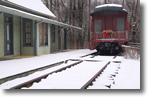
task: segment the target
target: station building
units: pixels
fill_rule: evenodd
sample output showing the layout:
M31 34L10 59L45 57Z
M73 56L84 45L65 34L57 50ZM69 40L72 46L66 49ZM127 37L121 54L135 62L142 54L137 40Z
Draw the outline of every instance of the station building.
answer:
M63 23L59 22L55 20L56 16L45 6L41 0L0 0L0 57L9 56L21 56L19 55L28 56L36 56L46 54L48 54L52 52L58 51L59 42L58 39L59 33L57 29L60 27L64 28L64 27L68 28L72 28L81 30L81 28L80 28Z

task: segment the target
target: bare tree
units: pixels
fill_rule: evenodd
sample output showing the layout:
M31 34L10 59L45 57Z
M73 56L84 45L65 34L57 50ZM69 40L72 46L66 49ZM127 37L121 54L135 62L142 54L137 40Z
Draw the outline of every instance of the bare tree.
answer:
M53 4L52 0L50 0L50 10L53 11L52 4L53 6ZM48 0L45 1L48 2Z
M57 20L61 22L76 26L83 28L83 31L76 31L78 30L64 28L61 33L61 40L62 44L65 44L65 48L71 48L69 49L76 48L87 48L89 47L90 35L90 27L91 21L90 12L97 6L106 3L112 3L124 5L122 6L127 10L129 14L130 28L130 33L132 32L136 32L134 36L133 35L133 40L134 38L135 42L141 40L138 38L140 34L140 0L42 0L47 7L57 16ZM62 45L63 47L61 48L64 48L64 46ZM135 39L139 39L140 40L137 40ZM132 37L132 34L130 34L131 35ZM64 37L65 35L65 39Z
M126 4L128 9L130 24L130 40L133 42L140 42L140 36L139 38L140 34L140 0L125 0L126 2Z

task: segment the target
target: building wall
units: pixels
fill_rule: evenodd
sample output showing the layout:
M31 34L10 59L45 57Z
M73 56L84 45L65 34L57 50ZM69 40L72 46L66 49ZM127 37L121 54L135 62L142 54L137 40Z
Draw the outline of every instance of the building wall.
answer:
M22 18L18 16L13 15L13 48L14 56L24 55L29 56L34 56L35 54L35 22L33 19L33 46L31 47L25 47L23 44L23 18ZM57 52L59 47L58 31L58 27L56 25L55 38L55 42L53 43L52 44L51 37L52 39L51 35L50 24L48 24L48 46L40 46L40 38L39 27L39 23L37 26L37 55L41 55L48 54L52 52ZM4 57L4 14L2 14L4 13L0 14L0 57ZM20 37L21 35L21 39Z
M0 57L3 57L4 55L4 14L2 14L4 13L0 14Z
M59 49L59 45L58 32L58 26L56 26L55 35L55 42L53 44L52 40L52 36L50 32L50 34L51 38L50 36L51 44L51 54L53 52L57 52Z
M37 55L42 55L51 53L50 52L50 24L48 24L48 46L40 46L40 36L39 23L37 26Z

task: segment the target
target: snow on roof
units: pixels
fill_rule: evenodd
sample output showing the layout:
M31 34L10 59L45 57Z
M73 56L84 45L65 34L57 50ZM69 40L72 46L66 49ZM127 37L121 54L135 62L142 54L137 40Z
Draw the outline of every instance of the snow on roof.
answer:
M126 8L125 10L124 8L123 10L127 12Z
M40 13L46 15L53 17L57 17L43 4L44 3L40 0L7 0L8 2L16 4L29 9Z
M106 7L110 6L108 7L122 7L122 5L116 4L104 4L102 5L96 6L96 8Z
M95 11L92 11L90 15L92 16L93 15L106 14L118 14L123 13L128 14L128 13L124 8L123 10L123 6L118 4L104 4L102 5L96 6L94 10Z
M72 28L80 30L83 30L79 27L73 26L71 25L56 21L57 20L50 19L36 15L29 13L16 9L8 7L1 5L0 6L0 10L4 12L5 12L19 16L26 18L29 18L30 19L39 21L52 24L58 25L64 27Z

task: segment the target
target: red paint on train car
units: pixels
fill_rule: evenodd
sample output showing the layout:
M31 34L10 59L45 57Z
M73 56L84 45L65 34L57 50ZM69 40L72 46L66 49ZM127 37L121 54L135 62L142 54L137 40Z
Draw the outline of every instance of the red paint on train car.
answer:
M123 44L127 41L129 40L129 24L127 16L127 14L112 14L108 15L108 14L106 15L93 15L92 17L91 32L91 44L90 48L91 50L95 49L95 48L100 42L104 42L108 41L113 42L115 41L122 45ZM124 20L124 32L117 31L117 19L120 19L118 18L123 18ZM98 19L102 20L101 21L101 32L95 32L95 23L94 21ZM103 32L103 30L108 30L106 29L111 30L115 33L107 36L109 37L105 37ZM100 26L99 24L98 26Z

